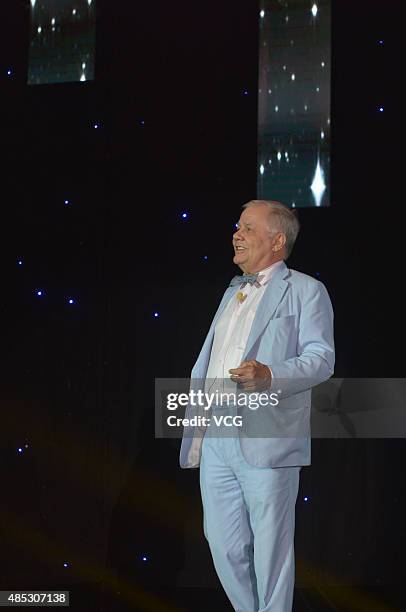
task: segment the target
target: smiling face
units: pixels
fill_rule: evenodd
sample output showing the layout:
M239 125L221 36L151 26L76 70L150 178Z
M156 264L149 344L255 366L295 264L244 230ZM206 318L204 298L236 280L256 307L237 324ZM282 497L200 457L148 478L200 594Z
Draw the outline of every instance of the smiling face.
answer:
M273 227L272 220L273 216L266 205L259 204L248 207L244 210L237 225L238 228L233 237L234 255L233 262L240 267L244 273L253 274L266 268L277 261L284 259L285 252L284 245L286 241L285 235L278 231L277 227Z

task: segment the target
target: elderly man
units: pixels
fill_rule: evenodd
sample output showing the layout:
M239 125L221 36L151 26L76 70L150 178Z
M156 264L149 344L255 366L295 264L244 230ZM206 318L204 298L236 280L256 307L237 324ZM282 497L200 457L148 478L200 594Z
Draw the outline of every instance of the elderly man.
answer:
M186 427L182 443L180 462L183 468L200 467L200 481L204 515L204 529L218 576L235 610L239 612L289 612L292 608L295 575L294 558L295 507L301 466L310 464L310 421L311 387L327 379L334 373L333 310L324 284L311 277L288 268L284 262L290 254L299 231L299 220L290 209L278 202L254 200L245 204L233 238L234 261L245 275L233 279L220 304L192 373L192 380L204 380L207 388L219 384L236 384L246 394L267 390L279 398L278 405L266 407L261 436L244 434L236 424L232 434L213 433L213 427ZM213 406L213 413L221 414L224 406Z

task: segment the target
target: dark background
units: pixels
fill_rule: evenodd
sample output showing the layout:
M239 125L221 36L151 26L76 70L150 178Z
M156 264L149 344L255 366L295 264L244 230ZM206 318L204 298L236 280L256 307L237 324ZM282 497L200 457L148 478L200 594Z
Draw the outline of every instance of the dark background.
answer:
M72 588L85 584L92 601L84 610L124 610L121 597L137 610L169 610L161 589L219 587L203 536L198 471L181 471L178 466L178 441L154 440L154 377L188 376L224 289L237 270L232 264L231 235L243 203L256 196L258 17L257 2L142 2L97 0L96 81L27 87L29 2L9 2L2 10L1 64L3 173L2 188L1 261L4 267L0 325L2 356L0 403L2 411L0 588ZM402 143L401 52L402 2L333 2L332 127L332 207L299 211L303 229L288 265L324 281L336 310L337 377L404 377L403 302ZM394 588L406 579L403 551L405 543L404 440L313 440L312 466L303 470L297 508L296 550L299 585L351 585ZM337 609L379 610L356 592ZM78 595L71 609L80 610L83 600Z

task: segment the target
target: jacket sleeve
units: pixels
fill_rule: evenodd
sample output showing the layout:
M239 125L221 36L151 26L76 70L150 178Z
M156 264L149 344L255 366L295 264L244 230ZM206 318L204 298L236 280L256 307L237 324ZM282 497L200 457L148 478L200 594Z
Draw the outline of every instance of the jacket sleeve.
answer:
M271 389L278 393L280 399L307 390L331 377L334 371L335 355L334 344L333 311L331 301L324 285L317 281L306 288L303 294L299 317L299 327L298 334L297 355L282 362L269 364L273 375Z

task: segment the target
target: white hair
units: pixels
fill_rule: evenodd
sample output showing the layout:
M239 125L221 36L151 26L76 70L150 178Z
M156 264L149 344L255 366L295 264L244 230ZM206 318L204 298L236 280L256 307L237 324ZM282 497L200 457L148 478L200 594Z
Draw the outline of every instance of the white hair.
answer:
M291 253L300 229L300 224L295 211L291 210L285 205L277 201L257 200L252 200L243 205L244 209L252 207L252 206L265 205L269 208L269 215L272 216L272 225L269 221L269 229L275 233L280 232L284 234L286 238L285 249L287 259Z

